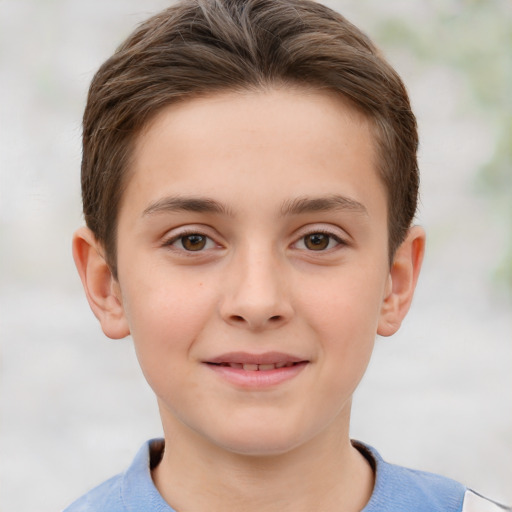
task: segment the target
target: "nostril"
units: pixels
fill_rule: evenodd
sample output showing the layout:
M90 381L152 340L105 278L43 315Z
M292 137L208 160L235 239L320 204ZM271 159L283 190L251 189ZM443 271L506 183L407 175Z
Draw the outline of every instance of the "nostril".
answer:
M243 316L239 315L231 315L230 318L232 322L239 324L246 323L246 319ZM268 322L271 323L278 323L284 318L280 315L275 315L268 318Z

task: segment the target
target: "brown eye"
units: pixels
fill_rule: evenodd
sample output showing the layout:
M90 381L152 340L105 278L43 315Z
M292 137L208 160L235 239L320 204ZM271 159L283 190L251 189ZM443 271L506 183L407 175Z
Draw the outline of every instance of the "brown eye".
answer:
M312 233L304 237L304 244L306 248L310 250L317 251L325 250L329 246L331 239L329 235L321 233Z
M206 236L198 234L191 234L180 237L181 244L185 250L190 251L199 251L205 248L208 239Z

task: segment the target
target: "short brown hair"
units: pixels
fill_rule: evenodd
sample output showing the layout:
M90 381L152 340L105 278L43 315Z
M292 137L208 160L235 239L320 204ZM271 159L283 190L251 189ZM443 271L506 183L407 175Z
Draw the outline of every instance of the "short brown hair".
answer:
M305 86L335 91L351 101L369 120L376 142L378 172L387 190L389 245L390 260L407 233L416 211L419 179L416 154L418 143L416 123L403 82L364 33L336 12L312 0L182 0L140 25L96 73L90 87L83 123L82 194L85 222L104 247L109 265L116 277L116 230L119 208L125 186L135 139L147 123L164 107L174 102L220 91L258 89L275 85Z

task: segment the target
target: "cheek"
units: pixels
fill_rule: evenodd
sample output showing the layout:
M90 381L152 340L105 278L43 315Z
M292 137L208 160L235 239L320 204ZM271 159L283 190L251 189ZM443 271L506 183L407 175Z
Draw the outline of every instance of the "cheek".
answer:
M190 351L201 332L214 313L215 309L214 289L206 286L201 282L193 283L185 279L176 278L167 280L157 279L155 285L148 283L141 283L126 292L123 302L138 358L143 371L150 383L158 374L169 375L169 369L183 367L183 360L189 358Z
M327 373L338 385L341 378L346 388L355 388L366 368L372 352L377 331L382 301L382 291L383 281L380 273L362 272L354 271L349 273L341 273L313 288L314 293L303 294L302 305L307 326L319 340L318 347L319 352L318 356L323 366L330 369Z
M373 272L365 268L357 269L342 270L335 275L329 275L322 279L317 278L308 286L303 286L299 302L305 318L317 329L325 332L328 337L339 337L356 341L362 337L369 336L373 338L376 334L378 322L382 305L384 285L385 281L383 272Z

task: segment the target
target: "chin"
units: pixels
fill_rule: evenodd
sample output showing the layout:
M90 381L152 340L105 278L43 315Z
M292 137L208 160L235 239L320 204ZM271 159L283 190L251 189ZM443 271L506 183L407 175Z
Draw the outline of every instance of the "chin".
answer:
M230 435L226 431L213 442L225 450L234 454L246 456L259 457L270 457L282 455L290 452L295 448L305 442L304 438L296 432L287 431L281 428L277 429L270 429L268 425L263 428L239 428Z
M249 457L276 457L281 456L290 452L296 447L296 445L276 442L260 443L252 443L243 442L245 443L227 445L223 447L228 451L237 455Z

